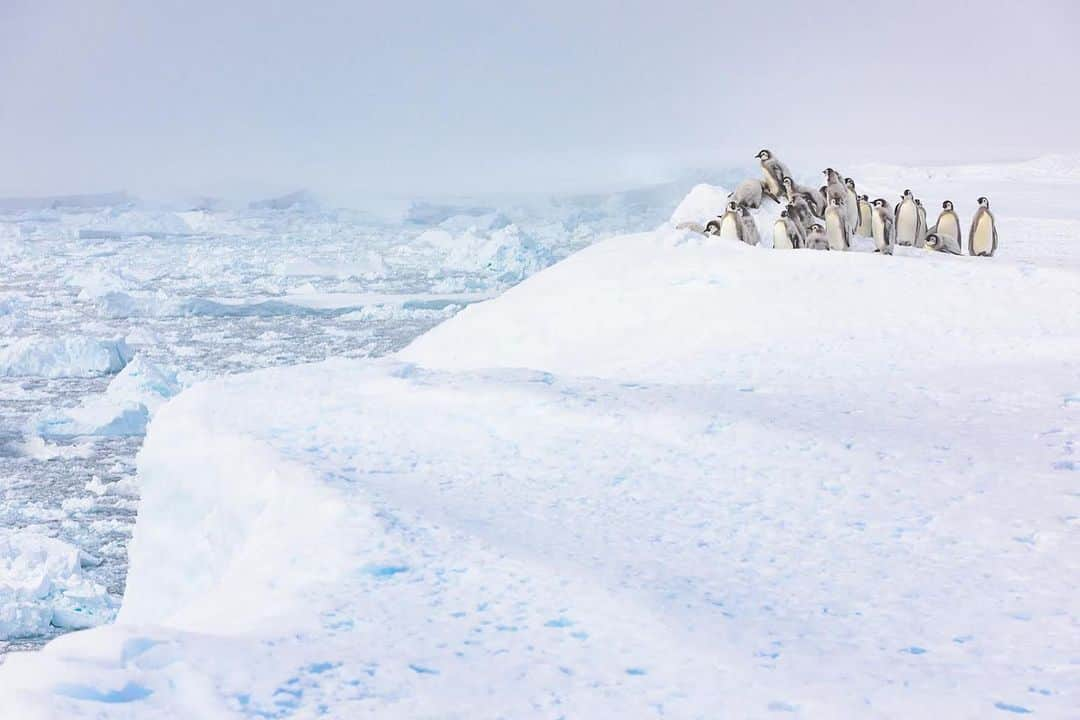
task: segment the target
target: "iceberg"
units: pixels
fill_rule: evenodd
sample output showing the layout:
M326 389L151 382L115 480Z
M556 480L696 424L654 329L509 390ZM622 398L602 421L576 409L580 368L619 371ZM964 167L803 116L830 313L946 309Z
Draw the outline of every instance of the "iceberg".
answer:
M106 340L74 335L54 337L36 335L19 338L0 349L0 376L75 377L90 377L114 374L123 369L133 354L123 339L112 339Z

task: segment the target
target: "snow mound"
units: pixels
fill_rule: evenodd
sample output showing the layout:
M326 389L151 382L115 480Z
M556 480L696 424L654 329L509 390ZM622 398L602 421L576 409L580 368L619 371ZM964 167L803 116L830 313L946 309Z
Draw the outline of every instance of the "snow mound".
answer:
M161 405L180 391L182 386L175 373L166 371L143 359L143 355L137 355L110 382L104 394L87 398L77 407L43 413L33 420L34 432L44 438L68 438L76 436L128 436L145 434L146 424Z
M0 350L0 376L73 377L90 377L117 373L125 367L133 354L123 339L102 340L81 336L48 337L44 336L28 336L16 340Z
M723 214L727 206L730 191L717 186L702 183L695 186L678 205L670 218L670 222L675 225L690 222L702 225Z
M65 542L32 533L0 530L0 640L34 636L47 632L50 626L72 629L83 629L110 621L115 616L116 604L103 587L94 583L83 575L83 566L100 562Z

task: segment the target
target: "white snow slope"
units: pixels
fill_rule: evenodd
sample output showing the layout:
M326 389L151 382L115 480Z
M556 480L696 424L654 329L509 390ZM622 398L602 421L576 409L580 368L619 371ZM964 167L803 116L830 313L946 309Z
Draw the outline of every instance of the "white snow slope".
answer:
M1080 702L1080 491L1080 271L1077 221L1003 222L998 258L953 257L906 249L895 256L750 248L667 228L595 244L488 302L472 305L388 361L345 361L262 371L196 385L160 407L138 461L142 500L133 542L127 592L117 624L60 637L40 653L11 656L0 669L0 717L128 718L307 717L734 717L1074 717Z

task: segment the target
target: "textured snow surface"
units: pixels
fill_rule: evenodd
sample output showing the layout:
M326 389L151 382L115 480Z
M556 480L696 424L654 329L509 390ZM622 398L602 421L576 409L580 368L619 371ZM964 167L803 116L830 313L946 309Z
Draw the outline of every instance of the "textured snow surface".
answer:
M894 256L753 248L664 227L598 242L487 302L473 303L393 357L271 369L196 384L159 408L137 461L141 496L126 596L116 624L59 638L40 653L10 656L0 671L0 710L23 717L816 717L994 717L1008 712L1067 718L1080 704L1077 578L1080 574L1076 446L1080 437L1080 289L1075 221L1005 221L998 258L952 257L913 249Z

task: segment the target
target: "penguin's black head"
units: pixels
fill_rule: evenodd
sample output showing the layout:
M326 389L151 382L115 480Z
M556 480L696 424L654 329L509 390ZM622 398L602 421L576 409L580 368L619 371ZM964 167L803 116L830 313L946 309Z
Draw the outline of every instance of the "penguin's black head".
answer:
M874 207L883 208L881 207L886 207L886 203L885 199L881 198L876 198L873 202Z
M771 157L771 153L768 149L763 149L755 156L762 160L766 160Z
M903 193L903 197L911 197L913 194L911 190L909 189L905 189Z
M790 176L784 176L782 180L782 183L785 187L790 185L794 182Z
M939 243L939 235L931 233L926 236L926 243L932 247L936 247Z
M943 202L942 206L944 210L951 210L953 209L953 205L952 201L948 200L947 200Z
M984 196L978 198L978 204L982 207L988 207L989 203L988 199Z
M849 178L845 178L844 182L845 186L853 190L854 190L855 186L853 179Z
M833 172L834 172L832 168L826 168L826 169L822 171L824 175L828 176L829 175Z
M819 232L823 231L822 225L815 223L811 225L811 230Z
M781 211L780 216L782 218L787 218L788 216L788 212L786 209Z
M915 199L914 201L917 206L921 207L922 205L921 199Z
M860 198L858 199L869 202L869 199L868 195L864 194L858 197Z
M737 209L737 205L735 201L730 201L728 204L728 210L729 210L733 211Z

